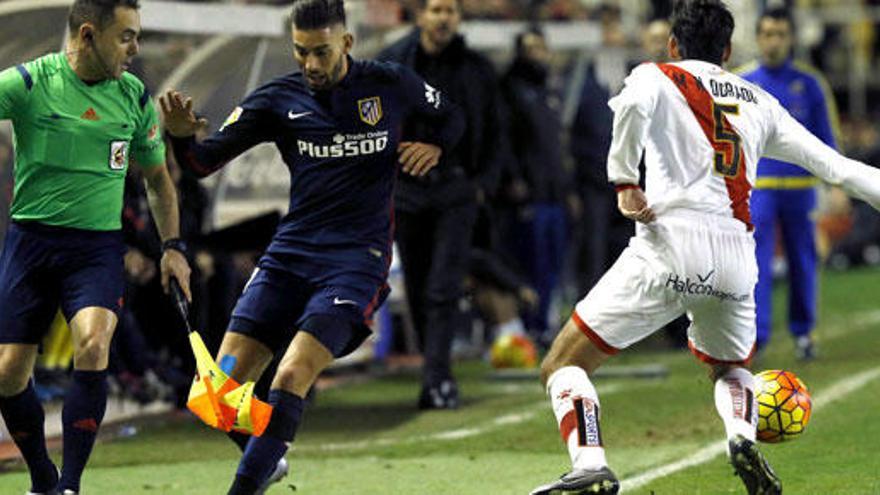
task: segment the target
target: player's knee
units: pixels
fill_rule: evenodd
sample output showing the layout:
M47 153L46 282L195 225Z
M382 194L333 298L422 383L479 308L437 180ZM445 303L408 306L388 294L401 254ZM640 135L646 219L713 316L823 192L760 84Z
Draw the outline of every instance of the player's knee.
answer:
M10 360L0 358L0 396L5 397L10 397L19 394L25 389L30 378L30 374L29 370L23 368L20 364Z
M320 370L311 363L305 360L282 360L278 367L273 385L273 388L280 388L287 391L297 392L310 387Z
M88 332L81 337L77 343L75 350L75 364L78 369L103 369L107 364L109 353L111 338L101 332Z
M0 396L5 397L10 397L19 394L26 388L31 376L33 363L33 357L19 351L8 346L0 346Z
M15 367L5 368L0 367L0 397L11 397L19 394L26 389L30 377L29 373L23 373Z

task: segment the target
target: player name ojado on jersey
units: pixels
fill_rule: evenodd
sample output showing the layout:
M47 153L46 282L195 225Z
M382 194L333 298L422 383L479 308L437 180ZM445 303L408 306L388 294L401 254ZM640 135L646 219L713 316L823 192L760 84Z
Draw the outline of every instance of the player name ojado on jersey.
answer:
M387 148L389 138L388 131L379 131L362 134L337 134L332 137L333 144L320 144L300 139L297 140L298 152L302 155L317 158L351 157L369 155L382 152Z
M720 82L713 79L709 79L711 94L717 98L735 98L744 102L757 104L758 102L757 98L752 90L744 86L734 84L730 82Z

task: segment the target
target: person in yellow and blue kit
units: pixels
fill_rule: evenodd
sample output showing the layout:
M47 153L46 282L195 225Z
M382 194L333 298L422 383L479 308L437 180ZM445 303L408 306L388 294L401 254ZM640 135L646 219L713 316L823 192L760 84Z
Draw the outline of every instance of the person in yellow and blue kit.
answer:
M797 356L802 359L812 359L816 355L811 334L816 318L817 276L817 260L813 212L817 205L817 180L803 169L792 164L764 158L758 164L756 186L752 196L751 211L754 224L759 275L755 295L757 315L757 345L759 349L769 342L772 323L772 294L773 263L778 225L788 266L789 282L789 328L795 339ZM757 26L757 42L761 60L739 71L744 78L758 85L770 93L802 124L816 136L830 146L835 147L837 116L834 100L823 77L809 66L792 60L792 48L795 26L790 14L785 8L766 10L759 18Z

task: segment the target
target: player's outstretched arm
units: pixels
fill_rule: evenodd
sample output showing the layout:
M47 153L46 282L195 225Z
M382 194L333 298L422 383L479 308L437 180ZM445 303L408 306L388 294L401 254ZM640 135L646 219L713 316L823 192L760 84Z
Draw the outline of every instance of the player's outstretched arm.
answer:
M774 133L769 138L764 152L765 156L799 165L830 184L839 186L851 196L864 200L880 211L880 170L844 156L827 145L807 130L780 106L776 112Z
M165 128L171 139L171 143L175 158L180 165L200 177L205 177L218 170L231 160L251 147L261 142L274 139L274 135L270 128L265 125L265 113L248 107L237 107L221 129L202 141L196 140L196 134L207 128L208 123L206 119L198 117L194 112L192 99L174 90L170 90L159 98Z

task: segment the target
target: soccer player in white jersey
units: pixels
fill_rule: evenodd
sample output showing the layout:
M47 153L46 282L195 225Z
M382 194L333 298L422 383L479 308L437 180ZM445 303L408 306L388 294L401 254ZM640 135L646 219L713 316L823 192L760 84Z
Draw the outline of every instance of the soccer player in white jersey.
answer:
M600 427L600 401L589 376L610 356L644 338L684 312L692 320L687 334L691 351L711 368L716 408L725 426L731 462L750 494L779 494L782 484L755 445L756 411L753 376L746 368L753 353L756 335L754 293L757 271L748 202L759 157L766 156L794 163L876 207L880 206L880 171L842 156L808 132L765 91L719 67L730 56L734 18L721 0L684 0L675 5L668 48L674 63L644 64L633 70L620 94L608 102L614 112L613 138L608 160L608 175L618 192L618 207L623 215L637 222L637 233L619 259L575 309L544 360L541 371L562 436L572 460L573 470L555 481L534 490L531 495L572 494L615 494L620 483L607 465ZM639 188L638 164L644 150L646 167L646 192Z

